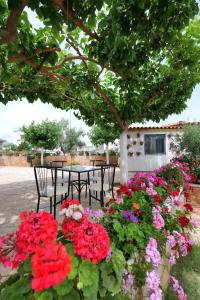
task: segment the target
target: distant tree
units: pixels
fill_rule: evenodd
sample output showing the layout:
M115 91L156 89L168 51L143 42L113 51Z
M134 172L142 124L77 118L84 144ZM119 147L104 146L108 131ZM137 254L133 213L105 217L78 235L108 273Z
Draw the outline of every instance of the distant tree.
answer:
M17 150L20 151L30 151L32 148L30 144L26 141L23 141L18 145Z
M41 151L41 163L43 166L43 154L44 150L52 150L59 146L60 134L61 130L60 125L58 122L45 120L39 124L37 124L33 122L28 126L23 126L21 129L23 137L24 143L26 143L30 145L35 148L39 148Z
M184 126L183 130L183 134L180 136L175 137L173 141L171 143L170 148L178 155L182 154L183 153L188 155L194 158L196 158L200 156L200 125L196 124L197 125L188 125Z
M108 164L109 162L109 143L113 143L120 135L120 131L114 127L106 125L107 126L100 126L94 125L91 130L89 134L89 138L93 145L98 146L104 144L106 145L106 158Z
M61 119L61 121L59 123L61 129L60 130L60 139L59 143L62 151L64 154L69 153L71 156L75 150L76 151L78 147L81 147L85 145L85 143L82 139L85 135L84 131L81 129L71 128L69 124L69 121L64 119Z

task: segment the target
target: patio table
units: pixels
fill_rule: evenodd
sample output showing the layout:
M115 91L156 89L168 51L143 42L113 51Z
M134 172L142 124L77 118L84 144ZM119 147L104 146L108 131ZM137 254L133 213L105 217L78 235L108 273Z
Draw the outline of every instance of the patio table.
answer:
M75 165L71 166L65 166L61 168L62 171L66 171L69 172L69 189L70 187L71 173L79 174L78 175L77 186L76 186L78 193L78 199L81 203L81 191L84 185L88 183L89 183L89 173L92 172L99 170L102 170L102 166L104 168L106 168L106 164L105 166L101 165L97 166L88 166ZM81 180L81 174L85 174L83 173L87 173L87 180ZM103 190L103 177L102 179L102 192ZM69 190L68 191L69 193ZM102 194L103 196L103 193Z

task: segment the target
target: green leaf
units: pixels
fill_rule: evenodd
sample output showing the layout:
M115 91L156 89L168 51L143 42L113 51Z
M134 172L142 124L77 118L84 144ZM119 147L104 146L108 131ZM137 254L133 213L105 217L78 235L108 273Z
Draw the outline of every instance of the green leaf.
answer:
M48 292L49 291L45 291L43 292L38 295L37 295L35 299L38 300L53 300L53 296L52 293Z
M80 300L81 299L79 293L77 291L73 290L68 294L66 295L68 296L60 296L59 295L58 300Z
M72 260L71 271L69 275L68 274L68 279L70 280L75 278L76 277L78 272L79 260L73 255L71 256Z
M74 283L73 281L69 280L66 277L66 279L62 281L59 285L53 286L54 290L56 290L56 291L59 296L63 296L67 294L72 290Z
M79 271L79 279L82 284L83 284L83 288L82 290L85 298L83 299L88 300L95 300L97 299L97 295L99 282L99 274L97 266L91 263L90 261L86 260L81 263Z

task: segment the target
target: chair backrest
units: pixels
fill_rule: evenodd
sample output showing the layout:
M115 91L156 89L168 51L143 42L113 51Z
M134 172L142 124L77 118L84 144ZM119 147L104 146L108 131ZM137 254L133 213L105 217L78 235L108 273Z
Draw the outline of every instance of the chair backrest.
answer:
M51 177L53 173L54 182L54 186L56 190L57 178L57 168L52 168L44 166L34 166L34 171L36 184L37 190L39 196L46 196L47 194L47 187L49 186L49 182L51 182Z
M102 184L107 183L109 184L109 188L112 189L113 189L115 177L115 173L116 165L112 164L104 164L100 165L101 167L101 172Z

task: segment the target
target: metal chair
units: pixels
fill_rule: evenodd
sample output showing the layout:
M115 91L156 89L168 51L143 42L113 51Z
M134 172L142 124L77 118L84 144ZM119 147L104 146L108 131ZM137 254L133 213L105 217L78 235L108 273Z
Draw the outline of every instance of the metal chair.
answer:
M106 164L103 165L101 165L101 177L95 177L95 181L90 181L89 184L89 206L91 206L91 202L93 198L94 199L100 202L102 207L103 205L104 207L104 197L106 193L111 192L114 199L114 187L115 173L116 165ZM100 197L98 197L98 192L100 195ZM106 180L107 178L107 182ZM95 192L95 196L94 194Z
M34 169L36 184L38 196L38 201L36 211L39 212L40 204L40 198L49 198L50 200L50 212L51 214L54 207L54 218L56 218L56 205L62 202L63 200L63 195L66 195L68 192L68 187L60 185L57 184L57 173L58 169L44 166L35 166ZM61 200L57 202L57 197L60 196ZM53 185L52 182L52 171L54 180Z
M64 183L68 183L69 181L69 176L66 176L66 172L65 172L61 170L58 170L62 168L63 168L65 164L68 161L59 160L55 160L50 162L50 166L52 169L53 170L53 168L58 168L57 177L57 183L63 185ZM52 184L54 181L54 172L52 171L51 173L52 177ZM61 178L59 175L61 172Z

